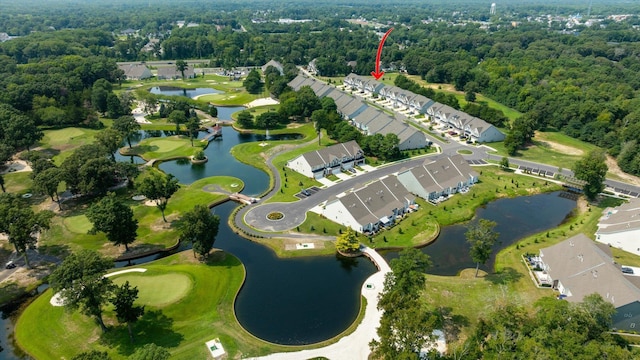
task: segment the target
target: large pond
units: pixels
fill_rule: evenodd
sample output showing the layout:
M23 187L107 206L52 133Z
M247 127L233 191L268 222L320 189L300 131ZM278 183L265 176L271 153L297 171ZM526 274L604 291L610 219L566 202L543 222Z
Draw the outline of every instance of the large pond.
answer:
M149 89L150 92L154 94L172 96L183 96L193 98L200 95L213 94L219 94L224 92L211 88L184 88L168 86L157 86Z
M524 197L499 199L477 210L475 219L483 218L497 222L495 229L500 235L493 249L492 257L486 264L479 267L483 270L488 271L493 268L495 257L498 251L529 235L559 226L576 206L576 202L562 196L562 191L543 194ZM468 268L475 268L476 265L469 256L469 245L466 240L467 223L443 227L437 241L421 250L430 256L433 265L427 272L438 275L455 275L461 270ZM398 256L397 252L388 252L383 256L389 261Z
M215 246L233 254L241 260L247 271L246 281L238 296L235 309L238 320L250 332L261 339L282 344L307 344L322 341L339 334L353 322L359 309L361 287L365 279L377 270L367 258L345 259L333 256L287 259L278 259L270 249L236 235L228 226L226 220L237 204L228 202L211 209L222 218ZM477 211L477 216L499 222L497 229L501 234L496 251L510 244L518 238L556 226L576 207L574 201L559 197L558 192L521 198L498 200ZM241 178L245 183L246 187L243 193L250 195L259 194L266 190L268 183L268 174L237 161L228 153L234 145L250 141L263 141L265 136L241 134L229 127L224 127L222 140L213 140L206 151L210 161L200 167L175 161L162 163L159 168L174 175L184 184L190 183L200 178L216 175L229 175ZM465 226L444 227L438 240L423 250L431 255L434 266L429 272L446 275L455 274L461 269L476 266L468 257L468 248L464 239ZM0 319L0 325L5 330L0 339L3 347L7 348L8 334L12 331L10 322ZM0 359L21 359L6 350L0 353ZM391 260L397 253L387 253L386 257ZM145 132L141 136L152 136ZM149 261L143 259L134 262Z

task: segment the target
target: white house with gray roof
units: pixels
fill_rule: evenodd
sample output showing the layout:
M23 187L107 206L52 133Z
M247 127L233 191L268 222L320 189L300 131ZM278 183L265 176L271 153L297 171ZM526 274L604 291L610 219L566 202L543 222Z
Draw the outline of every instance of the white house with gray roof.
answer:
M329 200L323 208L321 215L332 221L351 228L362 233L374 232L385 226L393 224L399 217L408 212L411 205L415 204L415 197L392 175L377 180L361 188L353 190L340 197Z
M287 167L308 177L318 179L330 174L336 173L365 163L363 151L355 141L349 141L349 142L337 144L317 150L305 153L287 162Z
M128 80L141 80L153 77L152 72L148 69L146 65L142 64L118 64L118 68L124 71L125 78Z
M538 267L543 271L536 271L535 274L538 278L542 278L561 294L564 299L571 302L581 302L585 296L595 293L600 294L604 300L611 303L617 310L613 317L613 330L637 331L640 326L640 291L638 287L639 277L625 275L621 270L621 266L615 263L609 247L595 242L583 234L579 234L562 242L540 250Z
M626 203L615 208L609 208L605 210L603 215L598 224L598 229L596 233L596 240L600 242L640 256L640 198L632 198Z
M399 172L397 176L400 182L412 193L426 200L434 200L444 195L454 194L464 187L468 187L474 184L478 181L478 173L471 168L461 155L456 155L449 157L444 157L434 161L430 159L425 160L424 164Z

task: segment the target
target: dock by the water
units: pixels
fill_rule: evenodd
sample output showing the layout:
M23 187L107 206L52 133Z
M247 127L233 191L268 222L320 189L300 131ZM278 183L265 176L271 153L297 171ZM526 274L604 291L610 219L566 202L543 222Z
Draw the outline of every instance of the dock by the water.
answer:
M222 127L218 122L216 125L212 127L206 126L205 129L206 129L208 133L203 139L209 141L215 139L219 137L222 137Z

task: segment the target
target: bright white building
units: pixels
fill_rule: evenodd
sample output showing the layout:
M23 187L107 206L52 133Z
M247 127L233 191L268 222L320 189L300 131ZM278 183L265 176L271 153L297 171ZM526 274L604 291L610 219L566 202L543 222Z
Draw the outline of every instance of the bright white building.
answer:
M399 181L396 176L391 175L377 180L361 188L353 190L342 196L328 201L322 210L321 215L332 221L351 228L362 233L374 232L385 226L393 224L397 218L409 211L410 206L415 205L415 197Z
M633 198L627 203L615 208L609 208L605 210L603 215L598 224L598 229L596 233L596 239L597 241L623 250L640 256L640 198Z
M412 193L426 200L434 200L444 195L449 195L457 193L461 188L470 186L474 184L478 181L478 174L470 167L465 159L460 155L453 155L455 156L442 158L435 161L428 159L422 165L400 172L397 176L400 182Z
M349 141L349 142L337 144L324 148L305 153L287 162L287 167L310 178L318 179L330 174L336 173L364 164L365 160L363 151L359 146L356 141Z

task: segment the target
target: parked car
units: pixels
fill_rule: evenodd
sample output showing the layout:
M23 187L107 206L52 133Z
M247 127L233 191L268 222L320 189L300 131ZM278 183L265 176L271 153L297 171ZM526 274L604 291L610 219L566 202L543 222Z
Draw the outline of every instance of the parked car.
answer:
M634 274L634 270L632 268L626 267L622 267L621 270L623 273L628 274Z
M17 265L12 261L9 261L7 264L6 262L5 269L11 269L16 268Z
M307 189L303 189L301 192L302 194L306 196L310 196L311 194Z

